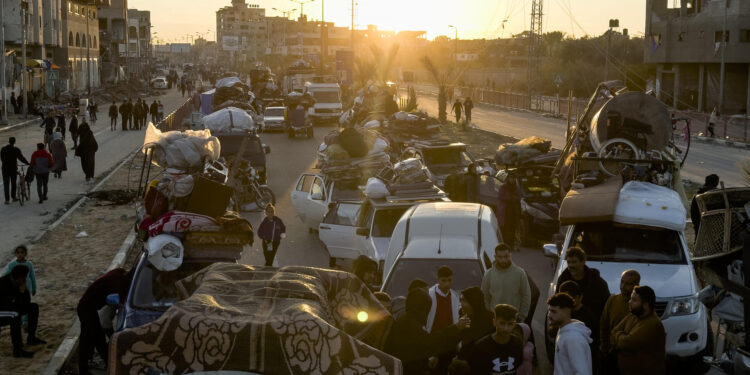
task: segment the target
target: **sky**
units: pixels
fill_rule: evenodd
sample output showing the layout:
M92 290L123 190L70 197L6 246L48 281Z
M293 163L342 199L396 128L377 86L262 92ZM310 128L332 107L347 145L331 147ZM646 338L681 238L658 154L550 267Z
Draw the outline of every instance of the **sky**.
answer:
M459 39L465 39L506 37L529 28L532 0L355 0L357 12L356 23L358 28L364 28L369 24L377 25L380 30L425 30L429 40L444 34L453 38L456 31L448 25L457 26ZM631 35L642 35L645 27L645 0L543 0L544 31L562 31L570 36L599 35L607 29L609 18L619 18L621 28L628 28ZM168 42L186 42L188 33L194 37L199 33L209 40L214 40L215 30L215 12L220 8L231 4L231 0L129 0L129 7L150 11L155 38ZM321 19L322 1L325 1L325 20L334 22L338 26L351 27L351 0L314 0L304 5L304 11L309 19ZM299 16L300 6L291 0L251 0L247 2L266 9L266 16L278 16L282 14L272 8L288 11L296 8L295 17Z

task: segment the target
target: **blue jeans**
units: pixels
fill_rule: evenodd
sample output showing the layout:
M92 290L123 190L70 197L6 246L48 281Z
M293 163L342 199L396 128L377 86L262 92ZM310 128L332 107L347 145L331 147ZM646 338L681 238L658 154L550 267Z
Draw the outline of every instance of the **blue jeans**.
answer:
M48 187L49 173L40 173L35 174L36 178L37 188L38 195L40 200L47 198Z

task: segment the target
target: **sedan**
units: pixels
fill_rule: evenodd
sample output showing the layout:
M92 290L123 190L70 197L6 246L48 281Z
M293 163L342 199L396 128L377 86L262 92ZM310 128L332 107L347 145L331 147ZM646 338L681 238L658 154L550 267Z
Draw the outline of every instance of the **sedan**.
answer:
M157 77L151 81L151 86L152 88L161 89L167 89L167 82L165 78L163 77Z

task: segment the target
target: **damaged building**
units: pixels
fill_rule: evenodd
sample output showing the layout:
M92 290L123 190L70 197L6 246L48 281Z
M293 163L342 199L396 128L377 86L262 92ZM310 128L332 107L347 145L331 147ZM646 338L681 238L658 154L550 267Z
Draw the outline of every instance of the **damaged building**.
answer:
M750 105L750 22L750 1L730 0L646 0L646 41L644 59L646 63L657 64L656 85L657 97L669 105L679 109L707 111L720 106L721 92L723 88L723 114L745 113ZM722 59L724 67L724 83L721 82Z

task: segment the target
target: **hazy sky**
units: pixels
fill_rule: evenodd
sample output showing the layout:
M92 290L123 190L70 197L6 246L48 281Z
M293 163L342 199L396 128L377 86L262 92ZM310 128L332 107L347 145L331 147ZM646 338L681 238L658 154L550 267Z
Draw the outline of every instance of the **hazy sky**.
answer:
M458 26L459 38L494 38L520 32L528 28L530 21L530 0L356 0L358 13L356 20L359 29L373 23L383 30L426 30L428 39L441 35L454 36L454 30L447 25ZM645 0L544 0L544 31L559 30L579 37L586 34L597 35L605 31L610 18L619 18L621 28L628 28L631 35L643 33L645 18ZM129 0L129 7L150 11L156 37L165 41L177 42L186 41L186 34L201 33L210 40L214 40L215 26L215 12L220 8L231 4L231 0ZM351 26L351 0L325 0L325 16L327 21L334 21L337 26ZM295 17L299 16L299 5L289 0L260 0L247 2L257 4L266 9L266 14L270 16L282 15L271 9L290 10L296 8ZM321 19L321 0L315 0L303 7L310 19Z

